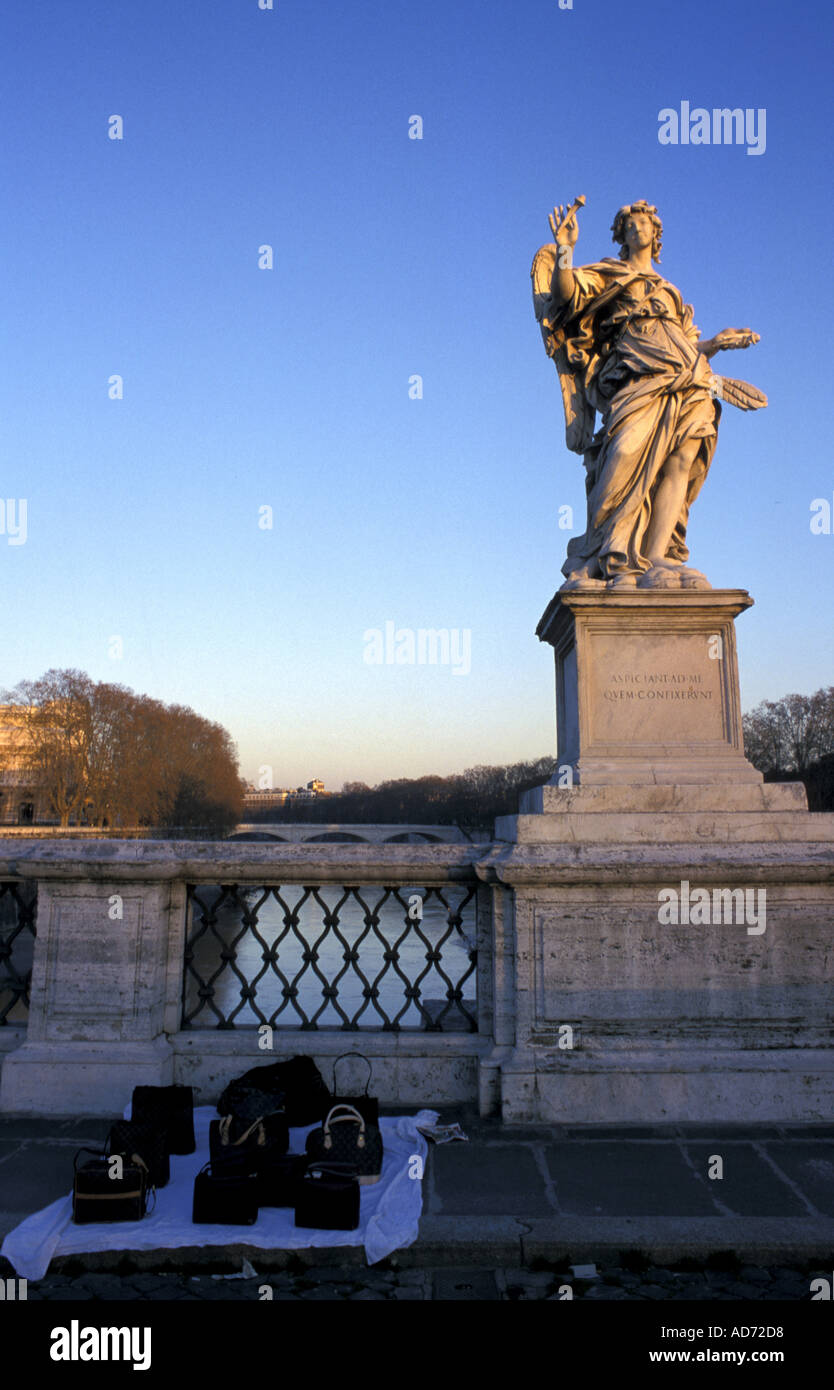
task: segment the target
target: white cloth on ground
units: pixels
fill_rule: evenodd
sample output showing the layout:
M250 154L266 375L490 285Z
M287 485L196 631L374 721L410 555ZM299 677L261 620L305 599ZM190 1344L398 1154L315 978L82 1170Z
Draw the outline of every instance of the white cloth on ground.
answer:
M292 1208L262 1208L254 1226L196 1225L191 1221L194 1178L209 1158L209 1121L218 1117L214 1107L206 1106L194 1108L196 1151L188 1156L171 1156L171 1181L156 1193L156 1208L141 1221L77 1225L72 1222L72 1195L61 1197L47 1207L25 1219L4 1238L0 1253L6 1257L19 1277L34 1281L45 1277L52 1257L106 1250L144 1250L164 1248L245 1245L265 1249L291 1249L346 1245L364 1245L369 1265L378 1262L396 1250L410 1245L417 1239L422 1203L422 1181L410 1173L412 1156L419 1157L421 1174L427 1154L427 1143L416 1127L437 1122L437 1112L422 1110L416 1115L380 1119L384 1148L382 1175L378 1184L360 1186L360 1224L356 1231L324 1231L295 1228ZM316 1125L290 1129L290 1152L304 1153L306 1136Z

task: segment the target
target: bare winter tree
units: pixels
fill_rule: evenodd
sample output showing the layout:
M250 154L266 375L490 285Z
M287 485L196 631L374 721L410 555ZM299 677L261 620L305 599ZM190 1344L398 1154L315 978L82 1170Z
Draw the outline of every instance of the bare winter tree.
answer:
M809 768L834 751L834 686L818 689L811 695L790 694L775 702L764 701L743 717L745 755L763 773L773 775L786 772L806 773Z

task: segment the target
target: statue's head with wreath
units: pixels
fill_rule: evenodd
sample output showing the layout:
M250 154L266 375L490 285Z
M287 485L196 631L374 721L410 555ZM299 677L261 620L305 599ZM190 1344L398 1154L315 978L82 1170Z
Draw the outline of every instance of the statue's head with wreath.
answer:
M649 219L653 229L651 256L654 262L660 263L660 251L662 243L662 223L655 206L649 204L643 199L621 207L616 215L611 228L613 241L620 245L620 258L628 261L630 254L626 240L626 228L629 218L640 214Z

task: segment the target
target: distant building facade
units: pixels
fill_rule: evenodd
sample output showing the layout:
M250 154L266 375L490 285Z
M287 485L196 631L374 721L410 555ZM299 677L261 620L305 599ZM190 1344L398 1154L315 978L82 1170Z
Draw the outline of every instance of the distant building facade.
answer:
M329 795L322 780L314 778L304 786L293 789L256 789L252 783L248 783L243 799L244 809L251 811L283 807L287 802L310 801Z
M17 705L0 705L0 825L50 824L54 822L46 799L25 767L25 757L29 742L26 730L24 709Z
M244 808L251 810L282 806L290 794L288 791L279 789L256 789L249 783L243 797Z

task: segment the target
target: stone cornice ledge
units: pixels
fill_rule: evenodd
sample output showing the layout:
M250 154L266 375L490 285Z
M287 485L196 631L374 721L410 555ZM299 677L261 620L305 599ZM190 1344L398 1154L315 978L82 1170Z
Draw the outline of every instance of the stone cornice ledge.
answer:
M90 881L177 881L227 883L295 882L300 883L438 883L475 880L475 864L484 852L484 843L468 845L330 844L307 845L267 844L254 842L111 840L70 842L66 839L24 841L0 839L0 878Z
M834 849L815 842L791 843L768 842L731 845L695 843L617 846L564 844L526 845L499 842L476 864L478 876L486 882L515 886L557 887L567 885L630 885L674 881L683 877L727 887L748 880L754 883L834 884Z

